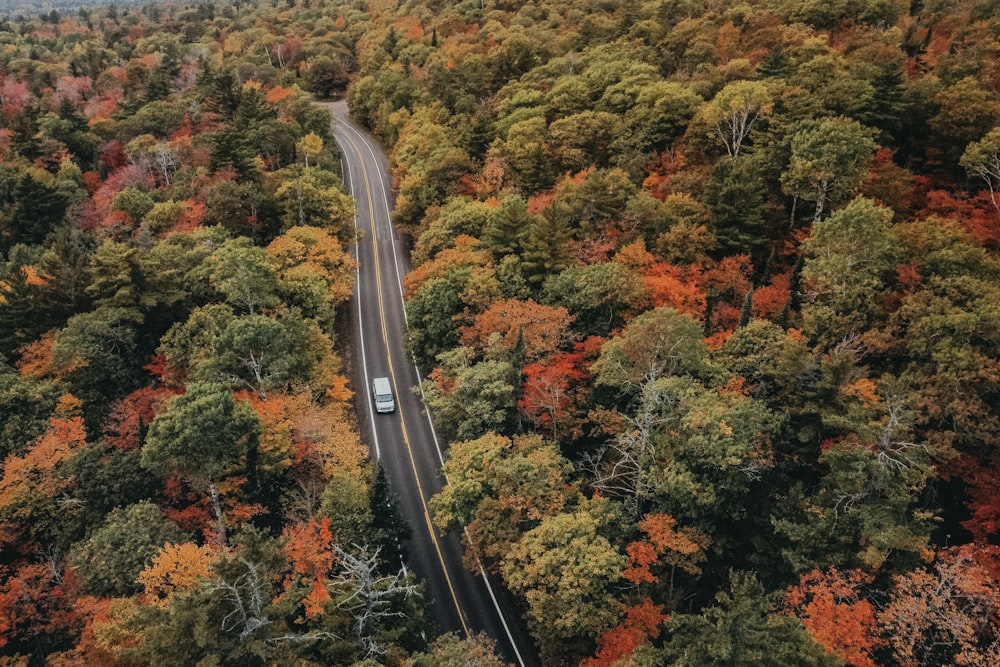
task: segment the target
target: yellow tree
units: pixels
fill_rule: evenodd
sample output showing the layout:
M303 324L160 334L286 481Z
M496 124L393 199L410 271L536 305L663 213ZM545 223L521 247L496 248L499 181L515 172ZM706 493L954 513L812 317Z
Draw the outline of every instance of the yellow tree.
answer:
M310 167L310 157L314 161L320 154L324 148L322 140L316 133L309 132L296 143L296 150L298 154L302 156L306 167Z
M572 512L546 517L511 547L500 565L505 583L514 591L522 595L528 606L527 615L530 628L540 645L543 661L549 664L567 651L579 650L580 639L592 639L617 624L621 606L615 599L611 586L620 578L625 567L625 558L601 532L613 519L613 511L608 500L596 499L579 504Z
M208 546L199 546L192 543L173 544L169 543L164 545L148 566L138 576L137 583L145 589L145 604L163 608L169 607L172 596L177 592L194 590L201 582L211 577L211 565L218 555Z

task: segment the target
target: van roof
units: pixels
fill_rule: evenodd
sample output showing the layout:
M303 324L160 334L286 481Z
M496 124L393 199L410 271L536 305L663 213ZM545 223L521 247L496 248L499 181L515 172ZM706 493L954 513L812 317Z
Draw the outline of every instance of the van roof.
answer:
M376 389L380 390L389 391L391 386L388 377L376 377L373 381L373 385Z

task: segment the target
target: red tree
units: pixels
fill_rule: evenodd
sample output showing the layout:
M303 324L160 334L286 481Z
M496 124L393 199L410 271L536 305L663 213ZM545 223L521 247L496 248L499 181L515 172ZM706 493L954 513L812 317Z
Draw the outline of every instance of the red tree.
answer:
M331 599L325 583L336 558L332 549L333 540L329 518L325 517L319 523L314 519L285 528L284 536L287 540L283 550L289 561L291 569L285 580L286 591L297 583L309 588L310 592L303 601L307 618L312 618L322 613L324 604Z
M663 605L654 605L648 597L642 604L625 608L625 619L616 627L606 632L598 638L598 649L595 657L586 659L581 662L581 667L609 667L630 656L642 645L659 636L662 623L670 617L663 613Z
M180 392L171 389L146 387L135 391L117 402L112 408L102 429L105 441L111 446L121 450L132 450L140 447L145 428L150 424L166 400Z
M859 592L862 587L871 583L871 576L858 570L842 572L832 567L827 573L816 570L802 576L799 584L789 589L785 596L786 611L799 618L816 643L855 667L876 667L870 654L885 643L879 638L874 606Z
M44 562L20 566L0 587L0 648L11 645L42 643L57 645L78 634L82 627L82 621L73 609L76 596L76 579L71 570L60 571L54 563Z
M531 363L523 369L524 380L523 395L517 406L537 429L550 431L553 441L568 433L576 433L580 430L579 423L585 381L591 376L586 369L585 357L579 344L574 352L556 354L549 363Z

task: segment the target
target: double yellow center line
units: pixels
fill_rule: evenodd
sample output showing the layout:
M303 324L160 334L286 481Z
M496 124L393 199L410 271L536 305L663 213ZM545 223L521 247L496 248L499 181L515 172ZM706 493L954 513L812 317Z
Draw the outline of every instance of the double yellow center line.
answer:
M438 538L429 510L416 465L415 457L408 434L404 412L400 401L401 393L398 386L388 334L385 313L380 263L378 259L378 239L371 182L361 149L353 139L343 132L339 138L348 144L358 157L368 205L368 213L376 282L376 289L383 343L385 347L388 360L389 373L397 400L397 406L404 443L408 454L422 509L427 531L433 544L453 602L465 634L470 635L464 613L459 602L443 556Z

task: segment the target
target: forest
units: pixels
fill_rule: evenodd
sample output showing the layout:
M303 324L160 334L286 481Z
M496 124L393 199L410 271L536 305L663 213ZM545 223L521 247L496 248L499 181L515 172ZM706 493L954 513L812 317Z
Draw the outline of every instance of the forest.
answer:
M447 447L447 486L431 503L437 525L463 535L468 562L481 562L515 596L544 666L897 666L1000 665L1000 19L991 0L366 0L245 0L37 11L0 20L0 656L9 665L394 665L502 665L487 637L436 636L423 587L405 567L405 535L392 490L360 439L355 406L366 392L348 383L342 332L354 281L354 203L344 190L329 115L312 101L346 94L354 117L390 150L397 224L409 241L413 270L406 279L408 349L427 376L424 403Z

